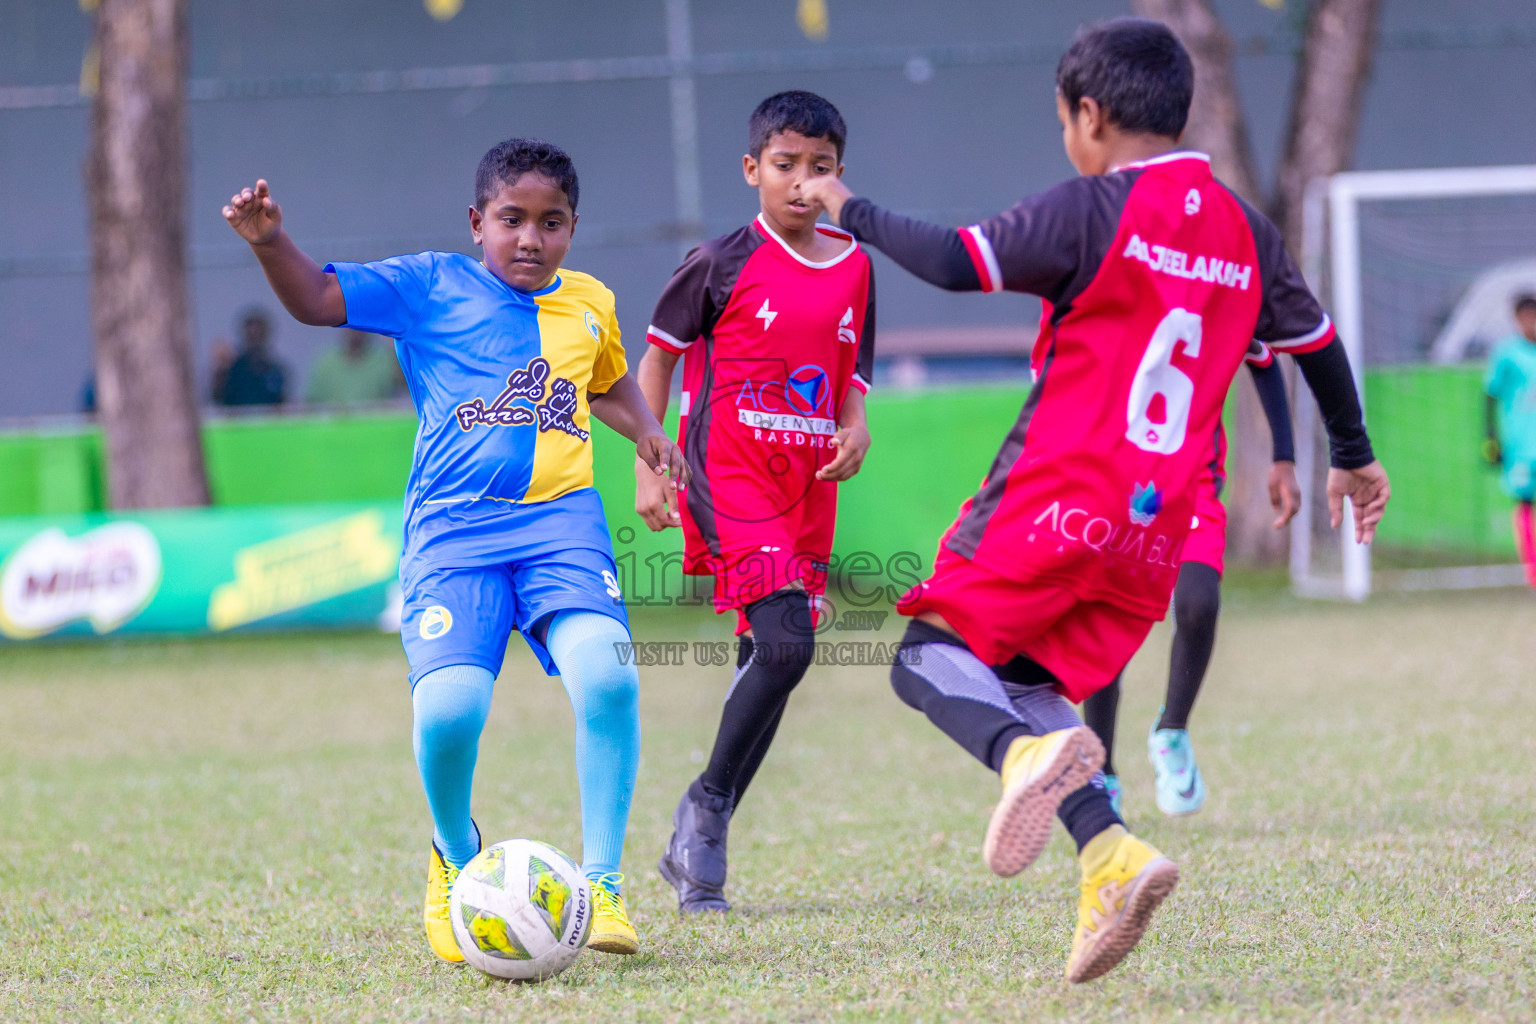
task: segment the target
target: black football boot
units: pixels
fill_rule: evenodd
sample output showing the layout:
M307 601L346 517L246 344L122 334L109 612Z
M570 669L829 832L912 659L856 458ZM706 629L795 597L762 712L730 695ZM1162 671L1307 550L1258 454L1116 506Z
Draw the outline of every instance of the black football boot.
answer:
M732 801L709 795L696 780L684 794L673 815L674 832L658 865L661 874L678 892L680 913L727 912L732 908L722 893L727 874L727 840Z

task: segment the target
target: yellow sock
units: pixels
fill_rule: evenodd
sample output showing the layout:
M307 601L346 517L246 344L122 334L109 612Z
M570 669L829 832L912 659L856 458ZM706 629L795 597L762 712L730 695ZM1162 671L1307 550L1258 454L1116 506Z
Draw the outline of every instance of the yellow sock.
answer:
M1080 864L1085 877L1090 877L1106 868L1121 839L1129 835L1125 826L1116 824L1107 828L1092 838L1083 848L1079 855Z

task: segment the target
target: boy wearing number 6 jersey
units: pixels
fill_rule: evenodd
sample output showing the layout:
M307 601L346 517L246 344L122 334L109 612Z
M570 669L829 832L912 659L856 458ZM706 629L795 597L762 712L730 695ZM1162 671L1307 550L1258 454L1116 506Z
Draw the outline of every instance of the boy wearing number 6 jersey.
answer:
M925 280L952 290L1027 291L1051 302L1050 322L1037 341L1040 376L985 479L941 540L933 574L901 600L898 610L913 618L891 679L900 696L1002 777L1003 791L988 828L983 855L996 874L1013 875L1037 858L1058 815L1078 844L1083 881L1067 979L1086 982L1115 967L1138 942L1153 912L1178 881L1177 866L1123 828L1098 774L1105 751L1070 705L1110 683L1166 611L1192 518L1194 490L1230 384L1254 337L1296 357L1327 423L1333 455L1327 490L1337 526L1346 495L1353 501L1357 541L1370 541L1389 494L1386 475L1371 453L1347 360L1328 319L1305 286L1274 225L1214 179L1206 155L1178 150L1194 85L1191 58L1166 25L1123 17L1081 32L1057 67L1057 103L1067 155L1082 176L959 231L911 220L857 198L835 178L815 179L806 191L836 222Z

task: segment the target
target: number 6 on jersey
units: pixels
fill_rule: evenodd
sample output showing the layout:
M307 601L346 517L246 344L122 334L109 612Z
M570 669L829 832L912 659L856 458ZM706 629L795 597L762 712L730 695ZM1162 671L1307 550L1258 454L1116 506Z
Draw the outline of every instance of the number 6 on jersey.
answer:
M1195 389L1192 379L1170 363L1179 345L1183 343L1187 355L1192 358L1200 356L1202 319L1200 315L1181 308L1173 308L1160 322L1154 332L1133 379L1128 399L1126 439L1145 451L1167 455L1177 452L1184 442ZM1151 419L1152 407L1160 395L1164 413L1161 423Z

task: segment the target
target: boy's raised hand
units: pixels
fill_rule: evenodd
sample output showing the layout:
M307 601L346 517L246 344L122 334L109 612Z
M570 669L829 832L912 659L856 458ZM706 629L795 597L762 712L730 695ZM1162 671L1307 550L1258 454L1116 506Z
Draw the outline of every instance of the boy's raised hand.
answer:
M1363 544L1373 541L1376 524L1381 520L1390 496L1390 486L1387 474L1378 460L1357 469L1330 468L1327 481L1327 492L1331 526L1336 529L1342 524L1344 500L1347 496L1353 505L1355 522L1355 540Z
M1277 514L1272 526L1277 530L1282 528L1294 518L1300 507L1300 490L1293 462L1286 461L1272 463L1267 482L1272 510Z
M282 217L280 208L271 195L268 183L265 179L258 179L254 188L248 187L233 196L228 204L221 209L226 220L242 239L253 245L261 245L272 241L281 230Z

